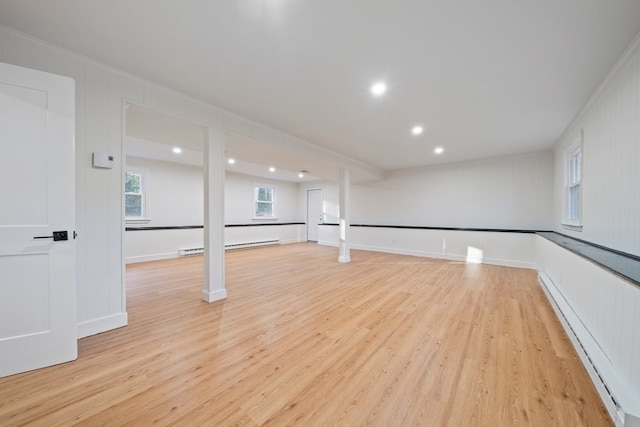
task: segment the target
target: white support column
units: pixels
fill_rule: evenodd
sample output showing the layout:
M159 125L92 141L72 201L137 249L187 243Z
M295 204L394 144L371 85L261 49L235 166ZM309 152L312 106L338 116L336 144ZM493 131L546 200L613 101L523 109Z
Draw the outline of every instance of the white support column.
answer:
M351 261L350 254L350 173L349 169L341 168L340 171L340 201L339 212L340 216L339 229L339 262L347 263Z
M201 298L205 301L212 302L226 298L224 267L224 195L225 159L223 134L222 129L210 126L208 130L208 136L205 141L204 148L204 194L204 245L205 249L204 264L204 278Z

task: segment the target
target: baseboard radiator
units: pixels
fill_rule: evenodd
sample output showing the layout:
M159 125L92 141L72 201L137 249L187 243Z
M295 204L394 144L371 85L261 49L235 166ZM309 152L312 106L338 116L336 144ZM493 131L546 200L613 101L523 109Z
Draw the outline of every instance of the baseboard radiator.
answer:
M621 393L623 387L615 380L615 376L611 372L610 362L581 321L564 298L549 276L539 271L538 280L572 343L614 422L616 427L640 427L640 418L632 414L626 413L621 406L621 401L615 397L616 390ZM609 375L602 375L606 369Z
M268 240L247 242L231 244L225 244L225 250L234 250L250 248L269 246L279 245L281 240ZM196 255L200 255L204 253L204 247L195 247L193 248L187 248L179 249L179 256L182 257L192 256Z
M225 250L233 250L251 248L269 246L279 245L281 241L277 240L267 240L247 242L231 244L225 244Z
M190 256L199 255L204 253L204 248L202 247L199 247L195 248L189 248L179 249L179 256L182 257Z

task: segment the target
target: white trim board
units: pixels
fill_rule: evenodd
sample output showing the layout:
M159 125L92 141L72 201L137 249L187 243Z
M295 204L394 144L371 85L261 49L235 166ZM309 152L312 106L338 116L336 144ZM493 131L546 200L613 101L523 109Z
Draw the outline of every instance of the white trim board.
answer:
M77 323L77 329L78 339L86 337L118 328L123 327L128 325L128 314L125 312L103 317Z

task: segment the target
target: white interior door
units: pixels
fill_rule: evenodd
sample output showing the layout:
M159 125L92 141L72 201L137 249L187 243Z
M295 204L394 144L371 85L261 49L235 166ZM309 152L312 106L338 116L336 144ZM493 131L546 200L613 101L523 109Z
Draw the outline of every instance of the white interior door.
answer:
M77 357L75 261L74 229L75 217L74 104L74 81L68 78L2 63L0 63L0 377L73 360Z
M316 189L312 190L307 190L307 241L318 241L318 224L323 223L322 200L322 189Z

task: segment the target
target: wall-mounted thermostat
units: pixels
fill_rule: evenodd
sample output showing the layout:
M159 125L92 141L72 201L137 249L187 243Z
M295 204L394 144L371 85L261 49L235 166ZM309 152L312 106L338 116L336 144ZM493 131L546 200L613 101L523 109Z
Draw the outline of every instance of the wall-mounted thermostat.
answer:
M114 159L113 156L103 152L93 152L93 167L111 169L113 168Z

